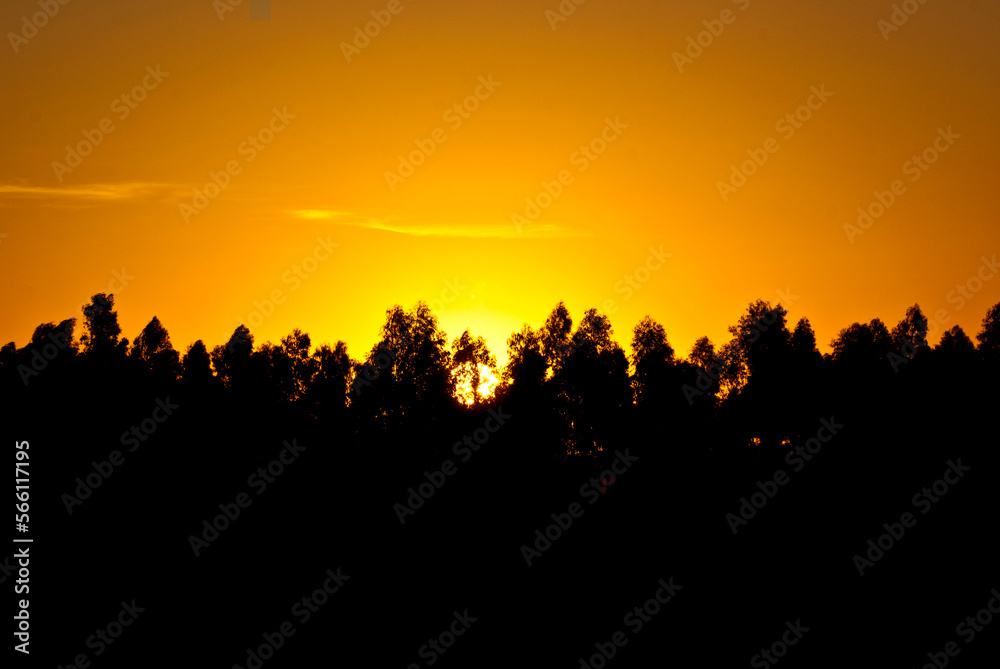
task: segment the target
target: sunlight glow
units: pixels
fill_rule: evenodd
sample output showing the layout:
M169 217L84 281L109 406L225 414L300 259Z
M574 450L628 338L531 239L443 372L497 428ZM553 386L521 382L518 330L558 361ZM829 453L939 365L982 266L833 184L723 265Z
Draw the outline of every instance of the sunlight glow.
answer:
M484 402L489 401L493 396L499 384L499 380L494 372L487 365L479 364L480 380L480 385L478 389L479 402ZM470 380L456 381L455 394L457 399L463 404L470 407L474 402L474 396L472 386Z

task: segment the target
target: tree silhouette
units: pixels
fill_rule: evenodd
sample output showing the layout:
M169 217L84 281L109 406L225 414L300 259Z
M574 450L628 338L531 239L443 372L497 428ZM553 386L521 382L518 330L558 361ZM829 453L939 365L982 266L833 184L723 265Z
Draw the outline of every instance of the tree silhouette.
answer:
M54 323L47 323L37 326L31 337L30 345L37 346L41 346L47 343L52 343L61 348L67 349L76 354L76 348L73 338L76 322L76 318L71 318L63 321L57 325Z
M230 389L238 387L248 380L251 368L254 338L245 325L240 325L235 330L226 344L215 347L211 354L212 361L217 377Z
M333 420L342 419L348 400L348 392L351 386L354 365L348 354L346 342L338 341L333 348L325 344L317 348L312 357L314 371L311 382L306 392L306 400L312 415L318 418L327 417Z
M897 323L890 334L892 341L893 353L911 360L926 353L930 350L926 340L928 329L928 322L917 303L906 310L905 317Z
M454 383L450 371L451 364L446 335L439 327L437 319L426 303L420 301L408 312L397 305L387 311L379 342L372 348L365 362L356 368L355 389L363 399L367 395L368 414L384 427L401 424L407 418L414 421L418 414L430 415L432 407L439 406L451 400Z
M495 374L497 365L495 356L491 354L485 340L481 336L473 338L470 332L467 328L462 334L454 340L451 347L453 376L457 386L468 386L472 395L470 404L477 407L480 403L480 388L483 382L481 366L485 366Z
M152 363L153 356L164 351L173 350L169 335L157 317L154 316L132 343L130 354L147 365Z
M296 328L290 334L281 339L279 346L267 342L254 354L260 362L259 366L266 375L268 388L276 401L288 403L296 402L303 397L314 373L314 364L310 355L311 341L309 335Z
M607 449L613 441L612 436L621 419L624 406L632 403L628 374L628 362L623 350L611 337L613 330L608 317L591 308L586 311L571 339L571 351L552 380L557 390L558 404L564 419L568 424L566 442L570 452L592 455Z
M115 354L123 352L124 347L120 346L119 337L121 330L118 320L117 312L113 310L114 304L114 294L98 293L93 296L90 304L85 305L82 310L84 317L84 333L81 338L87 357L100 361L109 361Z
M625 594L609 615L649 598L664 564L677 564L679 582L697 584L701 593L681 590L673 619L702 649L720 634L702 623L723 602L758 614L760 624L726 629L733 651L717 664L739 664L793 610L811 624L793 594L761 603L757 581L787 572L787 587L824 595L865 592L848 556L865 554L903 532L901 513L916 491L957 487L935 511L941 521L873 567L885 587L852 609L890 626L895 639L904 637L934 609L941 613L921 630L934 635L954 624L954 612L983 602L995 570L982 504L991 500L988 475L998 467L992 431L997 398L996 367L1000 304L987 311L977 349L960 326L950 327L933 350L918 353L894 374L895 345L921 339L926 321L915 304L890 334L880 319L845 326L831 341L832 355L820 356L811 322L801 317L789 333L782 307L753 301L721 348L701 336L680 361L663 325L647 315L629 332L630 354L627 359L607 316L589 308L575 326L562 302L538 330L527 324L509 335L503 389L492 397L475 383L475 372L491 358L483 340L467 331L447 338L426 304L388 309L375 346L353 361L344 342L318 345L301 329L259 346L244 324L213 350L198 339L182 355L179 382L157 376L156 360L174 351L166 330L156 317L137 335L126 357L109 298L86 309L84 354L74 355L74 319L38 325L21 351L13 343L0 347L0 386L7 414L30 425L31 461L53 483L40 489L51 501L113 469L113 480L93 492L82 514L50 514L51 540L64 537L65 551L97 535L108 545L99 553L85 552L48 576L85 596L101 590L132 597L134 583L163 615L191 615L183 603L206 591L220 601L237 601L255 574L277 572L258 606L235 608L221 624L210 606L193 620L206 633L220 629L233 638L262 627L254 617L281 611L316 589L334 554L347 565L375 564L379 578L348 581L350 605L390 594L415 600L441 590L433 605L457 606L475 573L495 576L479 603L505 597L530 602L515 622L552 622L560 644L551 657L566 659L566 647L589 649L608 634L607 620L585 608L596 575L615 573ZM960 577L962 601L910 588L918 567L929 563ZM137 551L177 564L144 582L148 563L125 560L105 570L107 557ZM377 630L366 641L390 646L396 660L413 659L415 633L396 643ZM194 561L184 546L187 534L210 537L210 558ZM541 549L540 569L527 573L516 548L522 542ZM825 648L802 646L794 651L804 666L823 666ZM454 401L455 380L480 388L471 407ZM239 646L227 644L210 658L216 664L239 661ZM141 450L115 453L124 437L142 434ZM418 514L401 529L395 519L403 505ZM289 464L286 445L297 440L305 455ZM896 602L900 621L882 616L885 602ZM37 376L25 385L18 370L34 363ZM94 438L73 441L82 424ZM106 525L109 511L127 534ZM636 666L654 666L647 656L634 656ZM111 613L97 611L94 624L105 624ZM963 479L959 461L971 466L974 475ZM325 625L346 623L332 610ZM315 531L317 518L335 531ZM396 570L401 555L413 568ZM110 464L124 454L125 467Z
M765 386L768 391L773 391L774 387L782 382L781 378L786 372L791 335L788 331L786 322L787 312L781 304L772 307L768 301L758 300L749 305L746 313L741 316L736 324L727 328L734 339L730 362L744 368L748 383L753 383L756 387Z
M668 391L666 386L677 383L671 374L674 363L674 350L668 342L665 328L647 315L635 326L631 343L632 354L631 359L633 370L632 387L636 404L645 406L664 401Z
M749 367L746 361L746 355L738 340L734 338L722 345L715 354L715 358L718 370L719 399L726 399L739 396L750 381L750 374ZM759 395L767 386L768 378L763 374L759 374L755 386Z
M533 397L537 396L545 380L547 369L547 363L543 353L540 333L532 329L528 324L524 324L520 331L513 332L507 340L508 352L508 362L504 369L502 378L505 389L512 393L521 394Z
M803 316L797 323L790 339L791 348L797 362L801 364L805 364L809 361L822 362L822 357L817 348L815 334L808 319Z
M972 365L976 357L976 347L960 326L956 325L943 333L941 338L934 350L935 355L948 366Z
M886 360L892 345L890 334L881 320L876 318L864 325L856 322L841 330L831 342L833 360L845 369L857 371L865 369L872 371L879 367L879 363Z
M173 347L168 333L155 315L134 340L130 352L130 356L151 372L155 378L162 380L175 380L180 372L179 354Z
M1000 361L1000 301L989 308L982 321L982 329L977 333L976 338L979 343L979 350L984 359L995 363Z
M706 371L716 365L718 361L716 355L714 345L707 336L702 336L695 341L689 353L689 360L698 367Z
M0 370L6 370L16 365L17 357L17 350L15 342L9 342L0 349Z
M214 379L211 367L211 357L203 341L199 339L188 347L182 361L182 380L186 383L197 386L205 387Z
M807 439L810 435L806 434L811 427L808 423L821 411L824 381L825 361L817 348L815 334L808 319L804 317L797 322L790 339L790 365L788 387L790 392L786 394L786 400L789 404L789 414L802 418L798 424L792 426L787 436L796 438L798 444L804 434Z
M573 323L568 310L564 302L560 301L547 318L540 331L541 351L552 374L558 374L571 351L571 336Z
M724 370L723 361L717 355L713 344L707 336L702 336L696 340L691 349L688 358L693 367L694 379L688 378L685 387L685 394L691 404L695 397L707 397L710 404L714 404L715 397L720 390L722 377Z

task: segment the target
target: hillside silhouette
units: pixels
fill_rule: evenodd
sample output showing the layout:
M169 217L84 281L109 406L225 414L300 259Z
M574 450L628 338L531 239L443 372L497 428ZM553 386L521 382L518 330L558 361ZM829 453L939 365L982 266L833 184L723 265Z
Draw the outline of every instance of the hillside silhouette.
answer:
M790 324L784 307L757 299L730 328L727 343L700 338L685 355L672 347L663 325L647 317L634 326L628 352L615 341L609 318L592 308L575 324L563 302L537 328L526 324L507 340L508 363L500 370L484 339L467 330L450 342L427 304L387 309L378 343L356 360L343 342L318 345L297 328L276 344L259 344L243 325L227 341L175 347L164 324L154 317L132 340L123 337L112 294L99 293L74 317L37 326L27 346L0 348L4 410L17 440L31 441L33 546L32 621L39 657L67 667L83 652L98 666L312 666L318 661L355 667L362 656L377 666L528 667L632 666L771 666L762 656L797 620L808 630L778 658L783 666L923 666L951 640L962 649L954 664L972 668L1000 655L1000 621L966 639L955 628L986 605L1000 581L996 551L1000 303L990 306L973 338L956 325L931 346L926 315L914 304L891 329L879 319L845 325L822 355L808 318ZM86 640L133 598L145 611L98 655ZM292 611L339 568L347 577L325 603ZM655 613L635 614L664 585L682 586ZM247 654L278 637L282 642L258 665ZM442 633L467 610L465 629L446 645ZM277 633L284 621L294 621L294 635Z

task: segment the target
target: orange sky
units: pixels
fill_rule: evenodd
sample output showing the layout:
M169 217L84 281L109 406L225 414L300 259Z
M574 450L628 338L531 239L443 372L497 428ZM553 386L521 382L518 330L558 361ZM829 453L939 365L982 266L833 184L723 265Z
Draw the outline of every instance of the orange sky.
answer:
M211 0L68 2L44 18L31 0L6 0L0 12L7 43L0 57L4 102L0 115L0 289L15 298L0 320L0 340L25 344L37 324L75 316L93 293L113 289L124 336L131 338L156 314L181 350L197 338L218 344L274 294L282 301L249 321L259 342L276 340L298 326L320 343L343 339L357 358L375 341L387 307L431 301L451 339L467 326L486 337L502 364L508 335L525 321L537 327L560 299L578 320L587 307L610 305L617 338L627 346L634 325L647 313L662 322L679 354L705 333L719 346L750 300L791 294L790 318L810 317L822 350L842 326L879 316L891 327L914 302L975 334L988 306L1000 300L1000 280L985 282L966 299L948 295L1000 250L994 199L1000 141L1000 54L995 47L1000 5L984 0L928 1L891 32L892 2L801 3L790 0L584 2L560 22L558 0L496 2L271 0L271 20L251 22L248 0L221 15ZM898 179L899 196L869 228L851 239L844 228ZM720 193L719 183L752 154L768 158L738 189ZM910 163L950 127L953 136L925 172ZM345 48L374 13L386 23L362 48ZM212 173L227 186L204 201L194 200ZM65 148L86 141L85 133L101 141L77 161ZM543 193L543 181L557 194L532 213L525 200ZM686 62L676 56L708 29L701 52ZM421 145L412 175L387 179ZM796 126L781 120L810 102Z

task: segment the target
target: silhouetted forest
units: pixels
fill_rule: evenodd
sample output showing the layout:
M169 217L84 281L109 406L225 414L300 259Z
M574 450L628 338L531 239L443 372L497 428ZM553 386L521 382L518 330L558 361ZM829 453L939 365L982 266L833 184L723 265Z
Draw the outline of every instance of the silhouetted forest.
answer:
M1000 581L996 551L1000 303L988 308L974 340L956 325L928 344L928 320L916 304L891 328L878 319L846 326L831 340L832 354L821 354L808 318L790 324L784 307L759 300L749 304L720 346L702 336L684 356L673 348L662 325L647 316L633 328L629 352L614 341L610 319L591 308L577 324L561 302L538 328L525 325L507 339L508 364L500 370L485 341L468 330L450 342L426 304L388 309L377 345L355 360L344 342L315 346L308 334L295 329L278 343L257 344L245 325L217 346L198 340L180 352L157 317L131 340L123 338L112 295L100 293L74 318L38 325L26 347L0 348L0 376L9 424L17 440L30 440L39 592L36 596L38 653L68 668L80 652L104 666L147 663L226 667L339 665L361 649L379 666L538 666L691 666L770 666L761 657L797 619L809 630L779 658L783 666L922 666L949 641L959 641L962 666L986 666L964 656L997 657L1000 621L966 642L955 627L984 607ZM146 611L97 657L85 642L132 598ZM339 568L348 579L307 617L293 607ZM682 587L641 624L627 615L655 595L662 580ZM258 665L247 657L291 619L296 631ZM465 610L476 621L450 645L428 646ZM869 542L901 528L906 511L916 519L887 549L870 552ZM495 394L484 391L487 376L500 378ZM610 643L620 630L627 643Z

